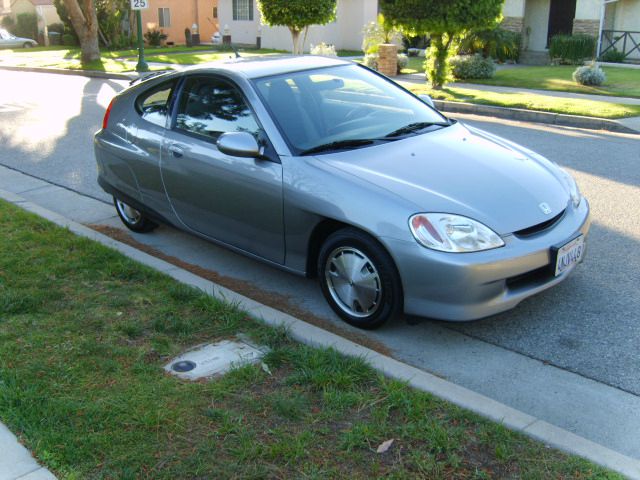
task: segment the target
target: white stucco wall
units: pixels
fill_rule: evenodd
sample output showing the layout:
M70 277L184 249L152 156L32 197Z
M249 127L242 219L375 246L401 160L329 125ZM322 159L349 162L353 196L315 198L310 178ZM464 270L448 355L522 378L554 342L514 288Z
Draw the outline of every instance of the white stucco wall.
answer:
M602 2L601 0L578 0L576 4L576 10L575 19L582 19L589 20L600 19L601 6Z
M631 31L640 31L640 0L619 0L615 5L615 14L614 29L616 30Z
M338 0L336 21L324 26L314 25L310 27L305 45L305 50L321 42L335 45L337 49L349 49L360 50L362 42L362 29L365 24L376 19L377 13L377 0ZM291 50L292 46L291 35L287 27L269 27L265 25L260 26L260 15L256 7L254 13L254 21L232 21L232 0L219 0L218 11L221 31L228 24L233 43L241 43L254 44L260 28L263 47L286 50Z
M218 0L218 16L221 35L226 25L229 27L230 33L232 38L232 42L243 44L255 44L260 26L260 15L257 9L256 2L254 1L254 10L253 21L233 21L232 0Z
M6 14L10 13L10 0L0 0L0 14Z
M525 46L528 50L537 51L543 51L546 49L548 26L550 7L550 0L527 0L525 11Z
M525 0L505 0L502 13L506 17L524 17L525 11Z

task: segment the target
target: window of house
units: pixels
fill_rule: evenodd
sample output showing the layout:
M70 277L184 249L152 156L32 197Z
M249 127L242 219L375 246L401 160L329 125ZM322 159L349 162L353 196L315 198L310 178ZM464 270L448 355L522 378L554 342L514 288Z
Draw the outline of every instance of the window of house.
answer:
M176 128L192 135L214 141L223 133L232 132L247 132L257 136L260 129L252 111L237 88L223 80L210 77L190 77L185 83L179 104L176 122Z
M218 7L213 7L212 16L217 19L218 17Z
M233 10L233 20L236 21L241 20L253 21L253 0L233 0L232 4Z
M170 27L171 25L171 20L170 9L168 8L158 8L159 27Z

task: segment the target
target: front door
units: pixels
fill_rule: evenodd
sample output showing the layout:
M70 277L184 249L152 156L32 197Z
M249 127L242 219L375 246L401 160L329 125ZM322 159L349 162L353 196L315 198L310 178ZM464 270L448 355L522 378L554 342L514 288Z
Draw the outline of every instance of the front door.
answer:
M550 7L547 42L547 48L549 45L550 40L554 35L564 34L571 35L573 30L573 23L576 11L576 0L550 0Z
M165 134L161 156L162 176L169 200L180 221L193 230L212 238L280 264L284 263L284 248L282 168L280 163L261 159L233 157L218 151L215 142L220 135L227 132L245 131L259 137L262 132L255 116L238 88L227 80L211 75L187 76L176 106L177 112L172 129Z

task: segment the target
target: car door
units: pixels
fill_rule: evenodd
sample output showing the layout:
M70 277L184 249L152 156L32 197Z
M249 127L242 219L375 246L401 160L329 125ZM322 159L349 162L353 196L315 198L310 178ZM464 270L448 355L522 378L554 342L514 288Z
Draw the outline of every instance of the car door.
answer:
M277 159L244 158L227 155L218 150L215 143L221 134L229 132L249 132L261 141L265 141L263 132L254 113L239 88L228 80L214 75L192 75L185 78L176 104L171 129L165 133L161 155L161 172L168 198L179 220L194 231L279 264L284 263L284 247L282 167Z

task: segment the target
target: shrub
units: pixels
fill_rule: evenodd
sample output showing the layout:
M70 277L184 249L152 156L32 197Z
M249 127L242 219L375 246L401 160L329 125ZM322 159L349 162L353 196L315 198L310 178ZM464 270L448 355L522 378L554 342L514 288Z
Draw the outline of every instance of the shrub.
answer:
M73 35L69 33L66 33L62 35L62 44L65 46L75 46L78 44L76 36Z
M63 34L65 30L65 27L63 23L54 23L49 25L48 24L47 30L48 28L48 32L54 32L58 33Z
M623 63L626 57L624 53L617 50L618 49L612 48L614 49L609 50L601 56L600 60L604 62L617 63Z
M14 32L15 26L15 22L12 17L7 15L2 18L0 22L0 26L1 26L12 33Z
M167 35L161 31L153 29L155 30L150 30L145 33L144 37L150 46L157 47L161 45L161 42L167 39Z
M407 67L408 63L408 56L405 54L398 54L397 59L397 71L399 75L402 69Z
M552 61L563 64L581 64L587 58L592 58L595 52L596 44L596 40L593 36L581 35L557 35L551 38L549 46L549 53Z
M363 37L362 50L367 54L377 53L379 44L399 43L401 37L399 31L394 28L390 23L386 21L383 15L379 14L375 22L371 22L364 27L363 32Z
M33 39L37 38L38 31L37 24L37 18L36 14L23 13L17 15L16 20L16 24L14 30L14 34L19 37L24 37Z
M495 59L500 62L513 61L517 61L520 53L521 38L521 34L500 28L478 31L473 31L466 35L461 43L460 53L470 55L479 53L484 57L490 57Z
M473 55L454 56L451 60L451 66L454 77L460 79L481 79L492 78L495 72L495 64L491 58L485 58L478 54Z
M331 57L337 57L337 53L334 45L328 45L323 42L315 46L311 45L310 53L313 55L317 55Z
M606 80L606 76L604 71L593 61L590 65L579 67L574 71L573 76L573 80L582 85L595 86L602 85Z
M377 70L378 68L378 54L376 53L369 53L364 56L363 60L363 64L368 67L372 69Z

